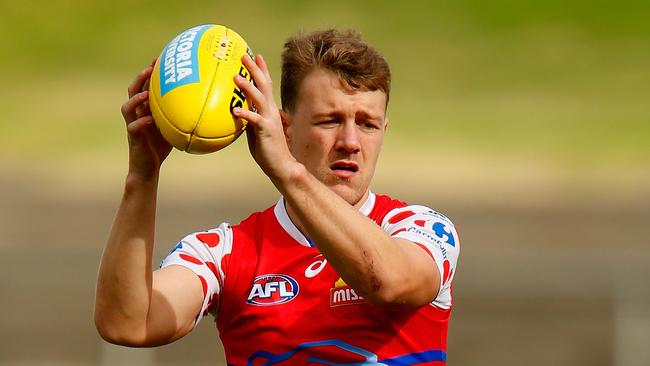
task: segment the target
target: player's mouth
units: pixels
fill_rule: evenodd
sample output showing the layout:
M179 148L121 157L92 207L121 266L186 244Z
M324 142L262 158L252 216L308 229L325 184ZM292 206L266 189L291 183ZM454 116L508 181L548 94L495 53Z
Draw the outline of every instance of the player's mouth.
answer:
M350 178L359 171L359 166L357 163L350 161L336 161L330 165L330 168L335 175L340 178L344 179L348 179Z

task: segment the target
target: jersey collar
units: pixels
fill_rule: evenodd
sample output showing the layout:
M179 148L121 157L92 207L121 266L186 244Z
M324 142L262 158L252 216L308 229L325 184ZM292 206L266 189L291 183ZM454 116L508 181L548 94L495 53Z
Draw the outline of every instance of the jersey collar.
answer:
M278 201L274 208L274 213L280 225L295 241L304 246L309 247L313 247L315 246L312 241L299 230L290 219L286 210L284 198L282 196ZM374 207L376 195L370 191L366 200L359 210L363 215L368 216Z

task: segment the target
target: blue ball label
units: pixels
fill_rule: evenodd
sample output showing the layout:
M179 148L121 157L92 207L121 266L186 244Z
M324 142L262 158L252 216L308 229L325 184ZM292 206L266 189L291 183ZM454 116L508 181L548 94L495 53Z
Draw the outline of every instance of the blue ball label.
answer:
M195 83L199 82L198 58L198 48L201 37L206 29L212 27L212 25L202 25L188 29L173 39L163 50L159 77L161 84L161 95L165 95L168 92L178 87L191 83Z

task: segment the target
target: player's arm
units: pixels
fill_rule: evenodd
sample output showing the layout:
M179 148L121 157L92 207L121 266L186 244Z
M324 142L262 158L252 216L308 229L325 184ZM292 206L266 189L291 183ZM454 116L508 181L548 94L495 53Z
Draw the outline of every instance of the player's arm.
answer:
M148 94L145 89L152 70L152 65L141 72L129 87L129 99L121 109L127 125L129 148L129 169L121 202L101 260L97 283L95 309L95 324L101 336L109 342L132 346L148 346L168 343L182 336L191 330L203 299L201 285L194 274L186 268L175 266L152 272L152 263L158 178L161 164L170 152L171 147L162 137L155 126L147 104Z
M272 93L271 78L263 59L259 55L254 63L245 56L243 60L255 80L255 85L241 78L235 78L236 83L253 100L258 112L239 109L234 110L236 116L246 118L255 128L247 130L250 147L253 157L283 195L295 212L304 228L330 262L346 282L357 290L369 301L380 304L400 304L418 306L431 302L436 296L440 287L440 276L433 259L420 248L408 240L393 238L387 233L316 179L292 156L286 143L280 118Z
M375 223L326 187L308 172L300 171L277 185L282 187L284 196L310 237L317 245L319 249L346 282L361 293L370 302L378 304L419 306L432 302L437 296L441 283L440 275L433 257L429 256L421 247L406 239L392 237Z
M458 236L452 223L445 217L423 206L409 206L391 211L383 220L381 227L357 211L344 201L337 203L338 196L327 198L327 192L321 190L317 182L310 182L301 187L299 182L315 179L310 174L307 178L299 176L294 181L298 186L287 185L288 196L292 196L296 213L308 234L345 281L373 303L388 305L404 305L416 307L431 303L443 309L451 307L450 286L455 271L459 247Z

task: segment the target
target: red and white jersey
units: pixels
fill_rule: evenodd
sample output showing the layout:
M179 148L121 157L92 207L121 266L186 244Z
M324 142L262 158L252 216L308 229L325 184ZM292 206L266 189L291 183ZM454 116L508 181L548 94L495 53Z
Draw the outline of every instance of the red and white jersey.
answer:
M440 292L431 304L418 308L382 308L371 305L345 283L312 242L297 229L288 217L283 199L267 210L253 214L234 227L225 223L214 229L189 235L179 243L160 266L181 265L195 272L203 285L204 301L196 322L209 313L215 314L217 328L225 349L227 364L232 365L438 365L445 363L447 332L452 305L451 285L455 272L459 249L459 237L451 221L443 215L423 206L409 205L386 196L370 194L360 211L392 236L406 239L423 248L422 255L429 255L434 258L441 280Z

